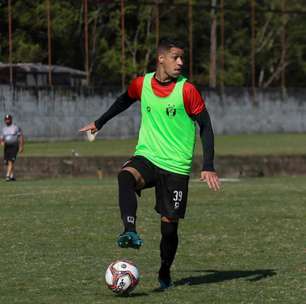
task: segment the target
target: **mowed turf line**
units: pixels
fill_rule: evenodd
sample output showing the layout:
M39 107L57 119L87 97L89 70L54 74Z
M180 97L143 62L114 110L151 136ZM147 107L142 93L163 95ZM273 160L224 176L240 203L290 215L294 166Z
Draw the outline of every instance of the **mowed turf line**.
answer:
M298 134L252 134L230 135L217 135L215 141L215 145L216 155L278 155L304 155L306 150L306 134L300 133ZM25 152L19 155L28 157L35 156L70 156L76 152L80 156L128 156L133 154L137 140L135 139L104 139L98 134L98 139L92 143L85 140L71 141L27 142L25 146ZM200 140L197 140L197 144L195 153L200 155L202 150Z
M157 286L156 277L159 261L159 218L153 209L155 193L151 190L144 191L138 209L138 229L144 240L144 246L138 251L130 249L119 249L115 242L121 227L117 205L116 183L114 179L97 180L81 179L63 179L32 181L19 181L15 183L1 183L0 202L0 303L43 303L47 304L68 303L74 304L113 303L211 303L235 304L240 303L305 303L306 274L305 258L306 204L305 200L306 177L244 179L235 183L224 183L222 191L214 194L198 181L190 181L189 206L186 218L180 225L180 242L177 256L173 269L173 279L177 286L165 293L151 292ZM119 258L129 258L137 264L142 275L140 283L130 298L115 297L104 285L104 272L109 262Z

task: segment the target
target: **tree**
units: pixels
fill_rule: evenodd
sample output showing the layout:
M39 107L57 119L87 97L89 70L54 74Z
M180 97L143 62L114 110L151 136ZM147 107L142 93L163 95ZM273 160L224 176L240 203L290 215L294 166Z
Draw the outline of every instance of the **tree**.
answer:
M281 85L286 73L291 75L285 79L288 86L306 86L306 2L301 0L287 0L287 14L283 17L281 4L284 0L256 0L256 85L263 88ZM120 4L119 0L88 0L89 8L88 22L89 36L89 67L93 84L120 83L121 77ZM250 0L234 0L229 2L225 0L225 19L224 82L225 86L251 86L251 68L250 61L251 45ZM219 8L220 0L193 0L193 81L199 84L215 86L215 75L220 78L220 68L214 58L220 51ZM67 0L51 0L52 40L52 63L84 70L85 61L84 46L84 36L83 1ZM126 36L125 43L126 71L127 79L131 79L136 73L144 73L152 69L155 64L155 28L154 1L139 1L125 0L126 13L125 20ZM48 62L46 0L14 0L13 5L13 62ZM171 1L161 0L159 5L160 9L160 37L171 36L188 44L188 1L184 0ZM7 1L0 1L0 62L8 62ZM187 48L185 60L187 64L189 54ZM189 74L187 65L185 75ZM213 67L216 62L216 74ZM217 41L216 48L212 42ZM211 6L217 6L214 11Z

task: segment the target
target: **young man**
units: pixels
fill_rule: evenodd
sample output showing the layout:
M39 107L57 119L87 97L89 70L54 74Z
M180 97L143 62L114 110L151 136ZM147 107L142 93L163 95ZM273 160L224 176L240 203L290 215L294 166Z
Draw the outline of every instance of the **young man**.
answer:
M0 141L4 148L4 160L6 167L7 165L6 172L6 176L5 181L15 181L14 167L14 163L17 157L18 152L23 152L24 146L24 137L21 129L17 125L13 124L12 115L8 114L4 116L4 121L6 125L3 129L0 137Z
M142 116L138 142L134 156L124 164L118 175L119 193L119 204L125 231L119 236L118 243L120 247L139 248L143 243L136 231L136 217L137 201L135 192L139 194L143 188L155 187L156 193L156 211L161 215L161 237L160 248L161 264L158 277L160 285L159 290L164 290L171 286L170 268L174 260L178 244L178 223L180 218L184 218L187 200L188 184L192 162L195 143L196 128L195 121L199 125L204 154L203 166L200 179L206 182L210 188L216 191L220 188L220 183L214 168L214 136L209 115L206 109L204 101L196 88L181 75L183 64L184 49L180 42L164 40L158 45L156 72L134 79L129 86L127 92L118 97L108 111L95 121L79 130L95 132L101 129L106 122L127 108L137 100L141 100L141 112Z

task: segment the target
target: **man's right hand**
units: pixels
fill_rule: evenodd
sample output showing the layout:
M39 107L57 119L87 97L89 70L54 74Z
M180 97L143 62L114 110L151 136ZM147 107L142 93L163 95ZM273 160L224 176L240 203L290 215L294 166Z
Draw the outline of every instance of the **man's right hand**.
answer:
M94 122L93 122L89 124L80 129L79 132L85 132L90 130L92 134L96 133L98 131L96 127Z

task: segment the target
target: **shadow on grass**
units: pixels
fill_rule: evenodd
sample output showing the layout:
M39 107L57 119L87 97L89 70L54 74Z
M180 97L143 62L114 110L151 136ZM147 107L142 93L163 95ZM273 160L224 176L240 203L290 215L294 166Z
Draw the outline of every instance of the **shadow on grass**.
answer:
M125 294L121 295L116 295L116 297L121 298L133 298L140 297L149 296L149 294L148 293L132 292L132 293L124 295Z
M209 274L202 275L183 278L174 282L174 286L185 285L195 285L204 284L215 283L242 278L247 278L248 281L253 282L257 281L276 275L276 272L272 269L260 269L256 270L236 270L226 271L210 270L194 271L197 272L208 272Z

